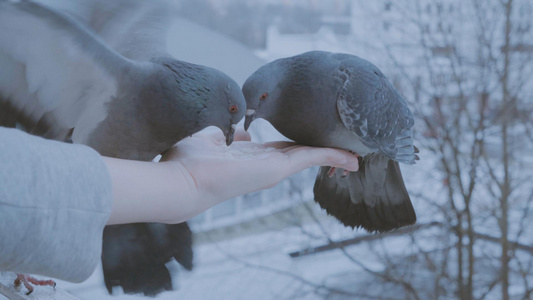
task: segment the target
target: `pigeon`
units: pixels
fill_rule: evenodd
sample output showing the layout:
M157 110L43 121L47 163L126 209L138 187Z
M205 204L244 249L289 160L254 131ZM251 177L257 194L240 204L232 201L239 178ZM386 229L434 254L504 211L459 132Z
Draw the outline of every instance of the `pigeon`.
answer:
M166 23L170 17L169 10L159 1L133 1L64 1L64 10L27 0L13 1L0 0L0 126L19 128L29 133L51 139L88 145L104 156L143 161L150 161L173 146L180 140L210 126L218 127L223 131L228 145L232 143L236 124L244 117L246 104L239 85L227 75L214 69L177 60L165 52ZM186 269L192 269L192 233L186 223L172 225L153 223L130 224L109 226L104 229L102 258L105 284L110 294L114 286L122 286L125 293L143 293L150 296L172 288L171 276L165 264L174 258ZM122 14L116 19L110 12L117 8L131 10L129 15Z
M359 171L353 172L326 167L320 167L314 186L314 199L320 206L346 226L363 228L371 232L382 232L416 223L416 215L404 183L398 163L413 164L418 160L417 150L413 143L412 129L414 120L406 102L376 66L366 60L349 54L312 51L291 57L276 60L261 67L248 78L242 88L247 104L245 123L246 131L254 119L262 118L270 122L280 133L298 143L311 146L340 148L348 150L359 156Z

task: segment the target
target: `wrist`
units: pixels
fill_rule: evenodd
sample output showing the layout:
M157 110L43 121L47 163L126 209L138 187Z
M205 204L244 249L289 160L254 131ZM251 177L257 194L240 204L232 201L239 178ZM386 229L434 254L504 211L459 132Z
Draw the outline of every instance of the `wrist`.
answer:
M180 206L180 201L190 201L194 195L189 188L189 180L186 173L182 172L179 168L163 163L144 162L103 157L111 176L113 192L113 203L112 212L107 225L142 222L159 222L178 223L190 217L185 208Z

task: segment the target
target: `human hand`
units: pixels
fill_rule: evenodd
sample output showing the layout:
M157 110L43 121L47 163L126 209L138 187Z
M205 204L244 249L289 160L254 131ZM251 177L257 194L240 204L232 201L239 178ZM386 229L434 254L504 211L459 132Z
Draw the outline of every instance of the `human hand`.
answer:
M172 164L182 172L190 174L198 197L212 206L222 201L241 195L272 187L287 177L312 166L331 166L353 171L358 171L358 160L354 155L344 150L328 148L321 148L298 145L293 142L281 141L262 144L252 142L249 133L239 129L235 134L235 140L230 146L226 146L224 137L219 130L215 132L203 131L181 141L173 148L164 154L161 161ZM203 210L209 208L197 207Z
M271 187L290 175L315 165L336 167L355 172L358 168L358 159L347 151L337 149L308 147L289 142L273 142L262 144L251 142L249 134L241 130L237 130L233 144L226 146L223 134L218 129L215 133L208 131L203 131L183 140L164 154L159 163L124 160L104 157L112 179L113 189L113 209L107 225L141 222L179 223L185 221L223 201L237 196Z

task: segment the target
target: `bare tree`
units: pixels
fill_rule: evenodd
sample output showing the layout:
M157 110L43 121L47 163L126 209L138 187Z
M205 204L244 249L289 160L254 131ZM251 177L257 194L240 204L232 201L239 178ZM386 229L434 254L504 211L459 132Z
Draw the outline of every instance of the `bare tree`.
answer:
M413 241L427 262L426 267L435 275L434 298L440 298L439 290L447 290L445 284L453 284L455 297L462 299L480 299L494 296L496 286L501 290L500 299L509 299L511 285L522 291L524 300L531 296L531 267L533 254L527 246L531 241L532 228L527 221L532 219L530 212L533 189L528 181L533 173L526 168L532 159L526 148L531 147L532 102L531 95L533 56L531 2L518 0L468 1L441 0L425 1L412 0L393 7L400 16L394 20L395 31L382 34L383 48L400 74L399 84L405 95L410 96L418 119L418 141L422 146L422 159L428 163L437 162L426 178L441 177L440 188L436 186L420 191L416 198L432 205L441 219L444 238L433 249L440 249L440 255L431 254L422 246L429 241L414 233ZM493 251L500 247L499 264L495 263ZM519 254L518 245L526 246L524 252ZM519 282L510 278L523 278ZM401 56L406 53L412 57Z

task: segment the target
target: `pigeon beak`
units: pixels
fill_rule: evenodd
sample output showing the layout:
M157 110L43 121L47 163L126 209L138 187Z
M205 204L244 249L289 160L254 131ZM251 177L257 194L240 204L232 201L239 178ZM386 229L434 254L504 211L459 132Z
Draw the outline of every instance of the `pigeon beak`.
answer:
M254 118L256 111L256 110L251 109L247 109L245 118L244 129L247 131L251 123L254 119Z
M228 146L232 143L234 139L234 135L236 126L236 124L231 124L229 132L226 135L226 145Z

